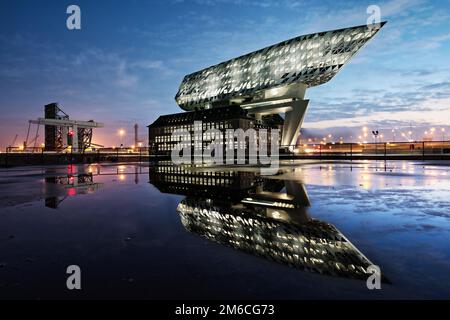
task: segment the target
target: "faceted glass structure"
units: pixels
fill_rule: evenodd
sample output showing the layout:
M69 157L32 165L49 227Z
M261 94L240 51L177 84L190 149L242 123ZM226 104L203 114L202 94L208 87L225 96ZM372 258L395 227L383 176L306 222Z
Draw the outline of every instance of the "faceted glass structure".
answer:
M325 83L332 79L347 62L384 26L385 22L376 24L359 26L323 32L300 36L218 64L185 76L175 97L176 102L183 110L197 113L201 110L212 109L220 115L225 107L236 106L245 111L246 117L253 119L254 126L273 127L267 120L278 116L283 122L275 127L282 130L280 149L285 150L295 150L305 114L309 104L309 100L305 99L305 93L308 88ZM149 141L156 141L156 132L149 131ZM156 123L148 127L156 127Z
M243 98L248 100L263 99L262 91L294 84L303 84L307 88L325 83L332 79L348 60L369 40L376 34L385 23L360 26L300 36L230 60L185 76L176 95L176 102L184 110L213 107L215 102L228 101L237 98Z

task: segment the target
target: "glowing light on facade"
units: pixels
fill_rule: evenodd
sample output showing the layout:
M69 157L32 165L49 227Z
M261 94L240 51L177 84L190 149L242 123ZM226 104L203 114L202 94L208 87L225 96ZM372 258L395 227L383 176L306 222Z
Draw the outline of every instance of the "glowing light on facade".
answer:
M325 83L332 79L349 59L369 40L378 32L379 28L364 25L355 27L300 36L227 61L185 76L176 95L176 101L180 107L186 110L193 110L196 106L208 107L211 102L226 100L238 97L255 96L259 91L271 89L297 83L305 84L308 88Z

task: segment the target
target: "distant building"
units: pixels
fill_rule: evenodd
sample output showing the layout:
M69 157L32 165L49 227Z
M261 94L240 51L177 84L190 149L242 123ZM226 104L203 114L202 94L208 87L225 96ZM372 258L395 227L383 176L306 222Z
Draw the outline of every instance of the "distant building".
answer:
M272 117L266 116L284 114L282 125L281 147L292 150L296 145L309 100L305 99L305 89L323 84L331 80L353 55L378 32L385 23L360 26L311 34L297 37L221 63L185 76L175 97L177 103L183 110L189 111L184 117L183 114L161 117L150 126L149 140L157 143L157 147L168 148L155 150L154 153L167 152L170 147L168 141L156 142L158 135L168 135L170 130L164 127L174 127L176 123L185 126L193 125L193 119L202 119L206 115L205 122L212 123L218 121L219 128L224 121L233 126L241 125L240 118L244 122L258 121L262 125L271 126L264 122ZM245 114L223 108L235 106L245 110ZM204 110L213 110L208 113L200 113ZM151 130L157 127L161 130Z

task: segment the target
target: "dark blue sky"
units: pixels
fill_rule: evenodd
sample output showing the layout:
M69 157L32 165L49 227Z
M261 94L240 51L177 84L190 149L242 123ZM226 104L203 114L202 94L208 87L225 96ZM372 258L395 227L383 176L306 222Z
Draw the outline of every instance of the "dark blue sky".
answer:
M105 123L107 127L98 131L96 142L110 144L117 142L117 128L124 127L131 143L132 124L140 123L142 136L146 135L144 128L161 114L180 112L173 98L184 75L222 61L301 34L365 24L368 16L367 5L376 4L381 8L382 19L389 22L376 37L328 84L312 89L306 95L312 102L303 126L309 130L326 128L339 132L366 125L388 131L394 127L405 128L411 125L421 132L428 126L441 127L450 123L450 1L402 0L374 1L299 1L293 0L269 1L265 0L121 1L60 1L2 0L0 6L0 148L10 143L16 133L24 140L28 119L42 116L44 104L55 101L74 119L94 119ZM82 15L82 30L70 31L66 28L66 8L71 4L80 5Z

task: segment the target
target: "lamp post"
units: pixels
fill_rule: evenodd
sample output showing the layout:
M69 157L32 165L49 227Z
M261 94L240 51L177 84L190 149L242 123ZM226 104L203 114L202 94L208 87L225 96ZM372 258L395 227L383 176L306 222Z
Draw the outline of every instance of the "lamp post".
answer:
M365 137L366 139L368 135L367 131L368 133L368 129L365 125L365 127L363 127L362 132L363 130L363 135L364 143L366 143L366 141Z
M125 135L125 130L123 129L119 129L118 132L118 134L120 138L121 147L123 147L123 138Z
M372 132L372 133L375 139L375 146L376 156L377 154L377 138L379 134L379 131L377 130L373 131Z

